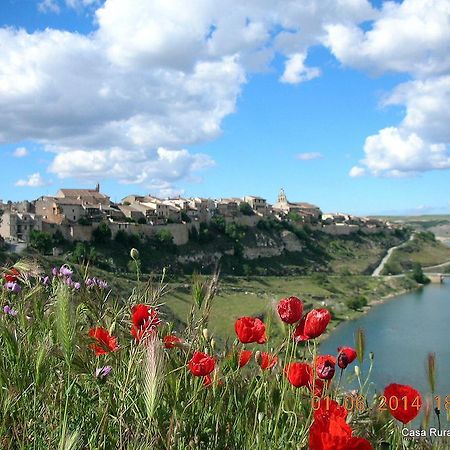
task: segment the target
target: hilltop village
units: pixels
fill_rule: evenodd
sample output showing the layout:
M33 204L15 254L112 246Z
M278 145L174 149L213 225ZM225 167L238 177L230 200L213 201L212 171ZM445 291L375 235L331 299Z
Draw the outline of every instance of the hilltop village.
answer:
M226 223L233 222L238 225L255 226L263 219L289 220L332 235L346 235L360 231L367 233L375 233L394 229L395 225L374 218L358 217L340 213L323 213L319 207L305 202L290 202L282 188L275 204L271 205L264 198L250 195L242 198L185 198L181 197L161 199L151 195L128 195L119 203L112 202L109 196L101 192L98 183L95 189L61 189L53 196L44 196L32 201L10 202L4 203L0 200L0 237L7 243L29 243L33 231L43 232L52 236L58 231L66 240L87 242L91 241L95 230L102 224L107 224L113 237L119 232L132 233L142 237L150 237L163 230L170 233L176 246L187 244L192 227L198 230L202 223L207 223L215 216L222 216Z

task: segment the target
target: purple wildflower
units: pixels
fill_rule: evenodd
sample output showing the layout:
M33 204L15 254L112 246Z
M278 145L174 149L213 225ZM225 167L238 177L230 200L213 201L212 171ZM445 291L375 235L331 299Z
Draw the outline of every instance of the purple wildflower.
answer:
M74 282L76 283L72 283L74 284L72 285L74 289L79 290L81 286L79 282Z
M15 282L7 282L6 284L5 282L4 288L10 292L19 293L21 292L21 288L19 284Z
M104 366L104 367L96 369L95 375L98 380L103 381L108 377L112 369L112 367L110 366Z
M59 270L59 274L66 277L70 277L73 273L73 271L69 269L70 268L66 265L62 265Z
M50 284L50 280L49 276L46 276L41 278L41 281L44 286L48 286Z
M4 313L13 316L15 316L19 313L8 305L5 305L3 309Z
M88 278L85 283L86 287L89 289L97 287L102 290L107 288L108 287L108 283L106 281L93 277L95 278Z
M53 277L59 276L58 275L58 269L55 267L52 268L52 273Z

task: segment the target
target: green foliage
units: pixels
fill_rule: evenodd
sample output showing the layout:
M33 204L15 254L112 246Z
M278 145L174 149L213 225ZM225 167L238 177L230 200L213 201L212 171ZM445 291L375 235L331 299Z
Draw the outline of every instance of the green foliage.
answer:
M225 233L226 222L224 217L220 215L216 214L211 218L210 225L211 230L217 233L221 233L221 234Z
M186 223L190 223L191 221L191 219L186 212L182 211L181 214L181 220Z
M367 306L368 302L366 297L364 296L357 296L359 297L354 297L347 300L346 302L346 306L350 309L355 310L359 310L366 306Z
M52 238L48 233L34 230L30 234L30 244L33 248L37 249L40 253L45 254L50 252L52 248Z
M427 284L431 281L430 280L424 273L420 264L419 263L415 263L414 262L412 271L409 275L413 280L420 284Z
M79 225L86 226L92 225L92 220L90 218L86 217L80 217L77 222Z
M101 222L98 227L94 229L92 235L95 243L105 243L109 241L111 239L112 235L111 229L109 227L105 222Z
M91 246L86 243L82 242L77 242L74 249L71 254L69 259L71 263L76 263L85 265L89 263L90 264L95 264L97 257L97 253L94 247Z
M242 215L251 216L255 214L252 208L249 203L245 202L243 202L239 204L239 209Z
M147 221L145 217L140 217L137 222L139 224L147 224Z

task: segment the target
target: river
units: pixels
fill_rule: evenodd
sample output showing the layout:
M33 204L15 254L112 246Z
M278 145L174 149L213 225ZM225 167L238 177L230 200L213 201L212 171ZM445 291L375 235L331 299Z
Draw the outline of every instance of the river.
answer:
M335 354L338 346L354 346L354 332L361 327L366 331L366 354L363 366L363 375L368 369L368 351L374 352L375 358L371 380L378 391L383 390L385 386L393 382L412 385L423 394L430 393L425 367L428 353L435 352L437 362L437 374L436 393L443 397L450 395L450 277L442 284L431 284L419 290L404 294L373 307L368 313L358 319L341 324L321 345L321 354ZM351 367L359 363L356 361Z

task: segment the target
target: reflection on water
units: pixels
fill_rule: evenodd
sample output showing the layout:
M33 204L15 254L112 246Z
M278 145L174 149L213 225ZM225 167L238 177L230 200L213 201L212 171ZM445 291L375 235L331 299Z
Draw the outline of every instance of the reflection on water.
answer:
M368 351L374 352L375 358L371 379L374 383L377 390L383 390L385 386L393 382L412 385L423 394L429 393L426 371L426 359L429 352L435 352L437 361L437 381L436 390L438 394L444 397L450 394L450 278L443 284L432 284L420 290L405 294L373 308L364 316L357 320L341 324L321 346L321 354L335 354L338 346L345 345L354 346L354 333L357 328L364 328L366 333L366 360L362 367L365 374L368 369Z

